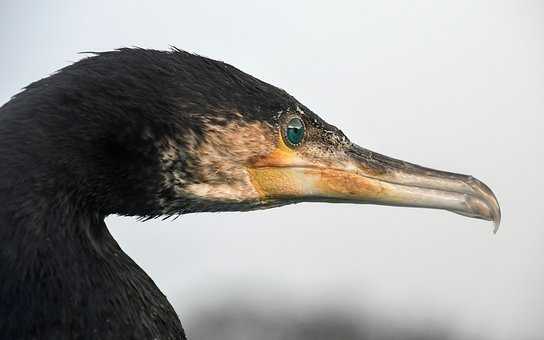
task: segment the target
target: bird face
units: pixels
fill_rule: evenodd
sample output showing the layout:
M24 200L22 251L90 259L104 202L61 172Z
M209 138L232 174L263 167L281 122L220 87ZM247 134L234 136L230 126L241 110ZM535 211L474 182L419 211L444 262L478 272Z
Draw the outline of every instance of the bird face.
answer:
M337 128L328 124L304 106L297 104L270 114L266 119L250 119L245 113L236 113L220 119L202 119L201 134L191 133L184 147L186 160L184 171L190 171L191 176L181 173L176 176L180 181L169 181L176 187L177 194L193 202L189 210L253 210L306 201L361 203L443 209L467 216L494 221L497 227L500 221L500 208L492 191L484 184L473 177L430 169L387 157L355 145ZM180 150L174 149L169 152L177 155Z
M101 215L114 213L147 217L205 211L238 211L259 209L307 201L362 203L444 209L467 216L500 222L500 209L494 194L487 186L473 177L429 169L387 157L360 147L353 143L337 128L328 124L286 92L249 75L227 64L177 50L166 52L138 49L123 49L102 53L76 63L48 78L37 82L0 109L11 114L4 116L2 125L14 141L26 140L8 148L18 162L0 169L24 173L31 178L53 178L39 183L39 189L48 197L53 193L78 197L77 202L85 202L84 209L97 209ZM58 173L69 174L59 179ZM17 125L8 125L11 118Z

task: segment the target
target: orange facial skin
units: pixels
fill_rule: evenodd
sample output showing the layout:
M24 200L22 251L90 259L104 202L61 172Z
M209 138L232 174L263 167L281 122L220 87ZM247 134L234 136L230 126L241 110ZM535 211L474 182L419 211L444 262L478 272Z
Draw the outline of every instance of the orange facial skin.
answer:
M262 199L273 198L322 198L363 200L375 197L385 190L375 181L370 181L354 172L339 168L329 166L329 161L324 159L323 162L319 162L319 157L309 160L295 150L288 147L280 136L276 148L267 156L255 161L247 170L250 175L251 181L256 191L260 194Z

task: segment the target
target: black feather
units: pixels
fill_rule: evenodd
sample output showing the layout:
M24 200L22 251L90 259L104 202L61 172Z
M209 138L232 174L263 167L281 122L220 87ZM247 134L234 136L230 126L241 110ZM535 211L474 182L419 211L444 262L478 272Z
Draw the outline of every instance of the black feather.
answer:
M198 134L203 120L243 111L245 120L271 120L271 113L298 103L284 91L263 82L227 64L191 54L175 48L168 52L125 48L116 51L96 53L30 85L0 108L0 335L5 339L185 339L184 331L174 310L155 284L120 248L108 231L103 218L109 214L137 215L147 218L180 211L162 212L158 202L165 193L160 184L159 139L168 136L181 140L188 129ZM183 212L197 211L207 204L206 210L234 209L220 206L210 208L211 202L186 200L178 203Z

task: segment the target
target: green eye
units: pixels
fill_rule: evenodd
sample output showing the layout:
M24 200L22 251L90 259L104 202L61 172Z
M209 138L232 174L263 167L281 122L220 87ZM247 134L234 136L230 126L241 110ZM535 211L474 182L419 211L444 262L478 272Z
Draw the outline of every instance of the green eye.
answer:
M286 132L286 138L291 145L293 146L297 146L302 142L304 135L304 125L301 119L297 117L293 117L295 118L290 119L287 125Z

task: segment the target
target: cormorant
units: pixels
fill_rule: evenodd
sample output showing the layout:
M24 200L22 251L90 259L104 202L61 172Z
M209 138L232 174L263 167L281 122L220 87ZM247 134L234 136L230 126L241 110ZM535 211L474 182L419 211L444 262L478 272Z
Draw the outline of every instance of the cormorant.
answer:
M227 64L175 49L162 51L135 48L96 53L30 85L0 108L0 334L3 339L185 339L184 331L173 308L151 279L122 250L108 231L103 219L112 213L146 218L205 211L243 211L267 208L306 201L344 202L437 208L500 223L499 203L490 189L473 177L429 169L387 157L360 147L353 143L337 128L327 123L283 90L261 81Z

